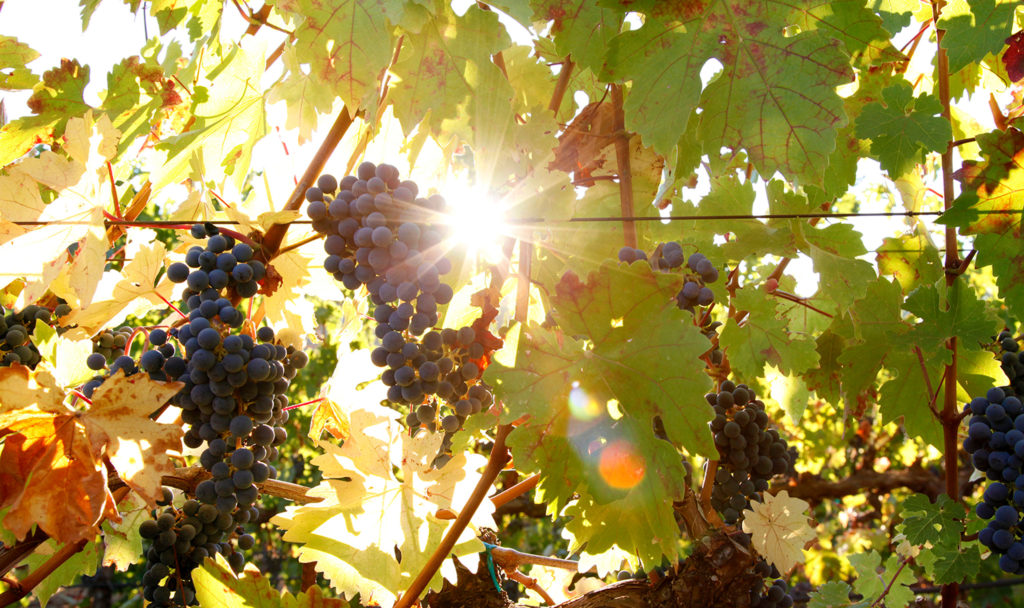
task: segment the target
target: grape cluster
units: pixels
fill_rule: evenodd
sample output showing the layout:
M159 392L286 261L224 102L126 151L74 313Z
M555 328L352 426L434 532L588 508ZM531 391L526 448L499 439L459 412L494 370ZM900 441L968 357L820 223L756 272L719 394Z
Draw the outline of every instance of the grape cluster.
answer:
M0 305L0 366L7 366L16 363L33 368L38 364L41 358L38 350L31 340L37 321L48 325L51 321L52 315L49 309L35 305L29 305L20 311L6 310Z
M706 395L707 401L714 407L715 417L710 424L719 454L719 463L712 494L712 506L721 513L725 523L734 524L740 517L740 513L758 493L768 489L770 479L775 475L787 473L791 463L786 441L780 437L776 430L768 427L769 419L765 406L748 386L727 380L721 384L719 392Z
M173 400L182 410L182 418L189 426L183 441L188 448L203 448L199 462L212 476L196 485L195 499L186 502L170 527L159 532L153 547L166 546L167 530L186 530L188 523L202 543L181 540L183 549L200 556L217 552L224 554L237 572L245 565L242 553L231 549L232 536L241 550L252 546L251 538L238 527L257 517L258 484L277 476L276 469L269 463L278 457L278 446L288 438L282 425L288 420L286 391L293 376L309 361L304 352L275 343L274 330L261 326L253 336L235 331L246 319L229 297L257 293L264 265L252 259L253 249L217 232L215 226L193 226L193 236L202 231L209 235L205 248L192 247L184 264L170 266L167 273L173 281L189 283L183 294L183 308L188 311L188 321L167 331L159 327L150 331L148 339L153 348L142 353L136 370L185 383ZM191 588L189 574L193 561L176 568L164 562L166 548L147 553L151 566L147 589L162 596L160 581L173 574L163 588ZM187 605L188 592L172 605ZM237 275L234 271L243 265L249 269ZM119 366L120 358L110 367Z
M372 315L376 323L375 336L382 342L370 353L373 364L384 369L381 380L388 387L387 401L409 407L406 422L410 427L441 428L446 434L443 451L449 443L451 434L461 428L467 416L487 408L494 399L489 389L479 381L495 339L481 327L434 329L439 319L437 307L451 302L454 290L440 279L453 267L440 248L444 235L438 220L446 204L441 196L419 197L419 188L412 180L401 181L396 166L363 162L356 173L338 181L333 175L320 175L316 186L307 190L308 212L315 230L324 235L325 269L348 290L366 286L373 306Z
M1024 571L1024 528L1021 524L1021 512L1024 508L1024 406L1018 396L1008 396L1002 388L991 388L984 397L975 397L965 408L965 413L971 414L967 436L962 446L971 456L975 468L985 474L991 482L985 490L982 501L976 507L976 513L983 519L990 520L987 527L979 532L979 541L1000 556L999 565L1007 573L1018 573Z
M133 333L133 328L127 326L123 326L114 330L104 329L92 338L93 346L93 353L101 355L105 363L113 360L123 353L126 346ZM96 367L90 367L90 369L100 369ZM99 361L94 356L93 361Z
M233 568L240 569L244 563L244 556L225 540L228 532L235 532L238 549L247 550L253 546L254 538L235 526L233 518L212 506L193 499L185 500L180 509L171 504L173 496L169 488L163 488L164 497L157 503L165 509L154 513L155 518L142 521L139 530L142 538L152 542L146 554L149 565L143 577L144 598L155 608L196 604L195 591L190 572L207 557L215 553L223 553Z
M766 590L762 588L755 588L752 593L750 606L753 608L791 608L794 604L794 599L791 594L787 583L781 579L775 579L772 583Z
M685 264L688 270L683 287L676 296L676 301L679 308L693 312L697 306L708 306L714 301L714 293L706 285L717 281L720 273L703 254L696 252L686 258L680 243L672 241L660 244L649 259L644 251L627 246L620 249L617 259L628 264L643 260L648 262L653 268L667 272L681 268Z
M186 254L185 262L176 262L167 267L167 276L171 282L188 284L181 297L191 311L205 306L204 314L208 319L221 311L212 311L213 303L225 296L229 299L236 297L247 298L256 295L259 289L259 282L265 277L266 269L263 263L253 258L254 250L246 243L236 243L233 237L221 234L213 224L194 224L191 229L192 236L198 239L206 238L206 247L192 246ZM239 327L245 318L240 312L221 319L231 327Z
M1009 381L1009 387L1004 387L1004 391L1014 395L1024 395L1024 360L1021 359L1020 346L1010 330L1004 330L996 337L1000 350L1001 367Z

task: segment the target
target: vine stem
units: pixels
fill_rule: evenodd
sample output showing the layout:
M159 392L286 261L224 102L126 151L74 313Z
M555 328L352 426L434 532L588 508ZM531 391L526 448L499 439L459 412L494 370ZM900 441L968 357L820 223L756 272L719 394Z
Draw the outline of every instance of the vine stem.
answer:
M568 54L562 63L557 82L551 99L547 108L557 116L575 65Z
M879 606L881 602L891 589L896 582L900 574L909 562L909 560L902 560L899 567L888 584L883 590L879 597L872 602L871 607Z
M529 477L519 482L507 489L499 493L492 496L491 500L494 504L495 508L502 506L524 494L535 487L538 483L540 478L539 474L534 474Z
M306 190L313 185L314 181L322 171L327 161L355 119L346 106L339 114L321 145L294 189L282 210L287 211L297 210L301 207ZM264 236L262 246L267 260L276 255L289 226L288 222L271 226Z
M940 418L943 426L946 492L955 502L960 503L958 468L958 454L959 444L957 437L960 421L957 410L957 383L958 345L956 335L947 340L946 345L952 357L945 370L944 402ZM942 45L945 31L937 26L942 10L946 4L945 0L932 0L932 19L936 29L936 68L943 119L952 124L950 104L949 65L946 50ZM956 227L948 226L945 230L946 257L945 262L947 291L951 290L963 270L957 248ZM953 176L953 157L954 143L951 138L941 156L944 210L949 211L954 197ZM943 585L941 592L942 608L957 608L959 595L959 584L954 582Z
M510 459L505 441L513 426L499 424L487 464L466 505L462 508L458 517L409 587L395 603L393 608L409 608L419 597L440 566L447 557L479 506L486 496L493 483Z
M628 135L626 133L624 123L622 85L611 85L611 99L613 106L613 127L615 134L615 145L617 164L617 172L619 176L620 202L621 213L624 217L631 218L634 214L633 189ZM624 242L626 246L636 248L637 244L636 228L633 219L623 220Z
M522 565L529 564L545 566L573 571L578 571L579 563L576 561L525 553L512 549L504 547L495 547L491 549L491 553L496 563L505 569L516 569Z

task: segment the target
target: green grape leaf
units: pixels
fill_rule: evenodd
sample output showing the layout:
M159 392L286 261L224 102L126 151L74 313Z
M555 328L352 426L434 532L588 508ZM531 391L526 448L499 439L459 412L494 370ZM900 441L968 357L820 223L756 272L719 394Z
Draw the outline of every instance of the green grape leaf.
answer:
M535 20L551 21L551 31L555 44L555 52L562 56L569 55L574 62L583 68L589 68L597 73L602 66L605 52L611 39L619 33L624 11L605 8L590 0L530 0Z
M576 552L585 546L588 552L596 554L618 548L638 558L644 565L661 563L663 556L675 560L682 556L678 540L680 532L676 523L672 502L681 499L685 491L685 478L678 452L670 443L659 439L645 426L626 419L622 424L605 426L612 432L606 443L598 447L588 446L592 451L576 452L588 461L588 474L581 490L579 499L569 505L561 514L570 518L564 529L570 540L569 552ZM615 525L593 526L594 521L615 522Z
M395 114L406 133L411 132L425 117L429 116L429 125L435 130L440 129L442 121L457 118L461 109L469 98L478 93L479 82L474 82L476 72L491 65L491 55L511 45L508 35L493 11L485 11L472 5L461 18L447 6L433 16L417 33L406 33L399 59L391 70L399 79L390 93Z
M307 591L294 596L287 591L280 592L271 586L271 580L261 572L251 569L247 569L236 575L232 570L223 556L215 553L215 558L208 558L194 570L192 576L199 605L214 608L347 608L349 603L341 599L324 598L321 589L314 584Z
M771 220L766 223L756 219L735 219L728 222L718 223L717 230L732 233L733 237L720 246L721 252L727 259L742 260L750 256L772 254L780 256L795 256L797 252L796 239L789 220ZM754 187L750 180L741 183L733 172L724 176L713 179L710 192L701 200L696 212L702 215L752 215L755 198Z
M933 564L925 569L926 573L935 584L941 585L975 579L980 571L982 561L979 546L975 543L967 543L962 546L946 547L936 547L931 550L934 554L935 560Z
M886 30L892 34L896 34L909 25L913 17L914 13L920 10L920 4L914 0L871 0L868 5L878 14L881 19Z
M868 286L876 277L874 269L870 263L855 257L866 253L863 243L862 235L847 224L834 224L820 229L805 228L802 233L808 245L803 250L813 261L814 269L819 275L819 295L833 301L839 311L846 312L854 302L865 294Z
M14 37L0 36L0 77L0 89L12 90L17 89L30 89L38 82L38 78L25 65L39 57L39 53L27 45L19 41Z
M852 588L847 583L840 581L828 581L818 587L818 589L810 594L810 598L808 602L808 608L858 608L870 605L870 601L853 602L848 598Z
M84 100L84 90L89 80L90 66L81 66L76 60L62 59L59 66L45 72L41 83L37 85L27 104L31 111L38 115L48 114L52 117L60 117L57 123L66 122L69 118L83 115L90 107Z
M711 409L703 399L703 389L709 385L700 356L711 348L710 343L692 322L693 314L676 308L674 298L682 284L679 275L654 272L647 264L606 263L598 273L591 274L585 284L569 271L558 285L552 303L556 322L567 334L584 338L592 344L584 361L583 372L602 378L626 413L644 421L660 415L670 441L695 453L710 454L714 451L708 426Z
M225 176L231 176L236 187L241 191L251 160L253 147L267 133L265 100L260 88L256 86L265 69L265 59L261 51L251 53L241 48L237 48L210 72L216 75L202 101L197 100L192 109L195 120L187 132L163 139L156 148L167 153L161 169L153 174L153 188L157 189L183 179L192 168L194 157L210 159L204 164L207 174L203 178L218 181ZM214 169L219 166L223 176Z
M852 555L847 558L858 574L853 586L854 590L868 599L877 599L888 586L889 589L883 600L884 605L890 608L902 608L912 603L915 594L909 586L917 582L911 568L905 568L900 569L899 556L891 555L885 560L884 567L880 569L882 562L880 555L875 550L869 553Z
M935 546L958 547L964 528L963 519L966 514L963 505L957 503L944 494L939 496L937 502L933 503L928 497L922 494L915 494L910 496L903 502L901 515L903 520L897 527L898 531L904 534L909 542L918 545L929 543Z
M0 127L0 166L5 166L28 152L38 139L47 142L60 137L63 133L68 119L84 115L91 107L84 101L84 90L89 81L89 66L82 66L75 60L62 59L59 66L45 72L41 81L35 83L27 104L33 115L14 120Z
M987 344L998 332L1002 323L977 295L972 287L963 281L956 281L949 293L943 285L942 291L931 285L916 288L907 298L903 308L922 319L907 337L925 352L941 350L946 340L951 337L958 337L967 348L975 349L981 344Z
M817 30L830 37L840 40L849 54L856 58L854 62L868 64L892 62L902 60L904 56L891 45L889 34L884 27L882 19L866 6L863 0L842 0L836 1L819 0L794 9L792 19L803 31Z
M433 548L440 542L452 522L438 519L434 514L440 509L460 510L480 477L475 471L484 464L484 457L473 453L458 453L440 471L430 467L444 437L439 433L408 437L395 411L368 403L350 412L351 434L341 447L322 441L318 444L324 452L312 462L322 471L324 479L309 495L322 497L324 501L291 507L271 520L285 530L284 540L298 544L295 550L301 562L316 562L316 566L339 592L386 604L394 602L396 593L406 588L424 566ZM452 552L457 557L483 550L472 529L484 525L494 526L488 500L473 514L473 526L464 530ZM430 588L440 588L442 573L452 579L455 568L450 562L430 581ZM384 387L377 382L363 389L368 400Z
M916 165L923 162L928 151L944 151L952 136L950 123L941 117L942 107L940 102L930 94L913 97L913 86L908 82L901 80L882 91L882 101L867 104L856 119L856 134L859 138L871 140L871 155L879 160L883 169L895 178L908 172Z
M648 264L606 264L584 283L568 272L555 288L552 312L558 331L530 325L518 343L515 367L493 362L484 376L506 408L504 420L524 419L507 440L519 469L541 471L539 490L551 513L559 512L576 494L579 499L564 511L580 515L569 528L575 546L585 543L592 554L616 546L655 564L661 555L676 555L678 548L663 526L674 526L671 503L682 498L684 476L676 447L707 455L715 449L707 426L712 412L702 396L710 385L699 358L711 345L692 323L692 314L675 308L673 297L680 287L680 276L653 272ZM615 526L602 530L581 524L597 516L636 522L636 526ZM653 431L655 416L660 420L668 441L659 440Z
M310 66L310 76L321 86L339 96L352 113L364 105L364 100L376 94L378 78L391 61L394 38L392 28L388 22L388 13L402 12L399 0L342 0L338 2L325 2L321 0L285 0L274 4L275 8L296 19L301 19L294 31L294 46L300 62Z
M955 73L974 62L980 62L986 55L998 53L1004 46L1006 38L1010 36L1014 21L1014 15L1020 3L1010 0L957 0L946 4L939 20L939 28L946 30L941 45L947 52L950 73Z
M820 183L835 142L835 130L847 122L835 87L852 80L852 70L839 42L818 31L803 32L787 37L784 33L791 7L782 3L751 4L724 0L699 4L686 3L667 5L652 3L642 28L618 35L609 42L602 78L611 81L633 81L624 105L627 128L641 134L645 143L666 156L686 129L688 119L698 103L702 108L698 133L705 150L719 150L722 146L746 150L760 175L770 175L779 170L788 178L806 183ZM701 94L699 83L702 67L713 57L725 66Z
M32 590L33 595L38 599L41 608L46 608L50 599L60 588L73 583L82 575L94 575L100 563L100 557L101 553L99 544L93 540L85 544L83 549L73 555L37 584ZM23 563L33 571L47 561L59 547L51 538L25 559Z
M876 261L880 275L891 275L898 281L903 291L908 292L918 285L936 283L943 275L943 265L937 249L928 236L924 233L916 235L907 234L896 237L886 237L876 251Z
M786 375L799 374L816 366L818 359L815 342L808 336L800 335L789 330L786 316L779 308L778 300L763 292L744 289L738 292L732 303L736 308L749 313L741 325L733 318L729 319L721 333L719 343L728 356L733 369L742 377L754 378L761 376L765 364L771 364Z
M944 358L948 355L948 351L941 351L935 356L926 355L922 362L913 351L908 351L906 347L892 350L890 345L890 352L884 361L893 377L881 386L878 396L879 409L883 422L893 422L902 416L905 430L910 436L917 437L938 448L943 447L943 429L932 408L941 408L941 401L937 406L933 399L938 400L935 396L935 383L942 377ZM931 379L931 386L925 379Z

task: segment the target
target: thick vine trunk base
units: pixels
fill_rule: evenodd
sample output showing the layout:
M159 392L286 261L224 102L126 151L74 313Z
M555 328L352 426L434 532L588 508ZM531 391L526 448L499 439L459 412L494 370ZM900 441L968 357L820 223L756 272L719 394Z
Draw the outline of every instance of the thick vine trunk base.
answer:
M762 578L752 572L757 556L719 531L703 539L676 572L668 572L665 577L655 582L648 580L630 580L618 582L558 604L556 608L746 608L750 605L751 590L762 584ZM458 582L455 586L446 582L440 592L428 594L425 604L433 608L520 608L518 604L512 603L504 592L497 591L489 575L485 561L481 560L476 575L458 563Z

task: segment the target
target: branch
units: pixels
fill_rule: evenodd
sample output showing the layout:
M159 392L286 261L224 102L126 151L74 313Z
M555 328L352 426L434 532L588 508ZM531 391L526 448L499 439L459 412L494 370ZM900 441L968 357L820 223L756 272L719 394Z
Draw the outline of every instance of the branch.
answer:
M553 94L548 106L548 109L552 111L554 115L557 115L566 91L575 65L569 56L567 56L562 64Z
M518 569L521 565L529 564L545 566L563 569L573 571L578 571L579 563L575 561L551 557L525 553L512 549L498 546L491 549L492 556L496 564L506 569Z
M525 588L532 590L542 597L543 601L548 605L555 605L554 599L538 584L536 579L528 576L516 570L506 571L508 578L524 585Z
M501 472L510 458L504 441L512 429L511 425L499 425L487 464L472 494L456 520L407 590L402 595L392 608L408 608L416 601L454 546L482 501L484 500L494 481Z
M534 474L524 480L501 492L492 496L491 500L495 507L500 507L531 490L539 483L539 474Z
M862 469L843 479L836 481L830 481L810 473L803 473L795 480L773 485L770 490L773 494L786 489L791 496L812 501L819 501L840 498L869 492L873 494L887 493L899 488L905 488L928 495L932 500L944 491L943 480L916 463L907 469L881 472L868 469Z
M634 216L633 193L629 139L625 131L624 121L622 89L621 85L611 85L611 98L613 106L613 127L615 134L615 145L617 164L617 172L619 176L620 206L623 217L630 217ZM637 245L637 240L635 224L633 220L623 220L624 244L634 249Z
M286 211L297 210L301 207L306 190L313 185L316 179L322 171L327 161L354 120L347 107L341 111L321 145L294 189L282 210ZM262 241L262 250L267 262L276 255L288 228L288 223L275 224L268 229Z
M311 488L300 485L278 480L269 479L257 485L262 493L290 500L299 504L306 504L323 501L323 497L311 497L307 495ZM161 481L162 485L176 488L190 494L194 494L195 488L200 482L211 477L209 472L198 466L176 468L174 474L162 476Z

